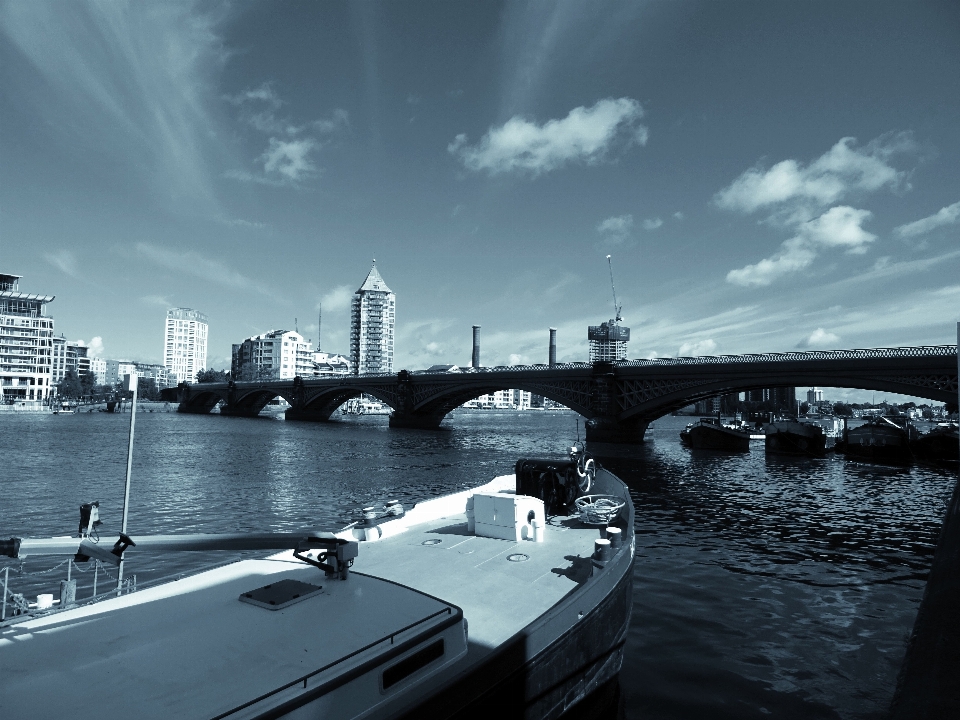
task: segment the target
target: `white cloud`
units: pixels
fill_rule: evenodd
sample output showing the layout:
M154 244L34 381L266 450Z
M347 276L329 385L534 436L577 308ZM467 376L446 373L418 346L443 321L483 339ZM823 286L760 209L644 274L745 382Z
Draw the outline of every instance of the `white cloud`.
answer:
M88 357L99 357L103 354L104 346L101 336L94 336L87 345L88 349Z
M821 249L835 247L845 248L849 254L861 254L866 252L867 245L875 240L876 236L864 230L860 225L872 216L871 212L838 205L819 217L801 224L798 229L798 234L783 243L780 251L771 257L728 273L726 278L729 283L744 286L766 286L779 277L809 267Z
M801 349L806 348L827 348L831 346L835 348L840 339L838 335L826 331L822 328L818 328L810 334L810 335L799 342L796 347Z
M608 99L599 101L589 109L583 106L575 108L563 119L552 119L541 125L518 116L513 117L500 127L491 127L477 145L467 145L467 136L460 133L448 147L448 151L458 157L467 169L475 171L486 171L491 175L516 171L529 173L535 177L573 162L598 163L603 161L615 146L627 147L633 144L646 145L648 129L639 123L644 111L638 102L630 98Z
M927 233L939 227L950 224L956 223L960 218L960 201L942 208L936 214L897 227L894 232L899 236L903 238L912 237Z
M693 357L711 354L717 349L717 343L711 339L694 342L686 342L681 345L678 351L678 357Z
M722 208L750 213L760 209L792 202L808 203L821 207L834 203L853 191L873 192L885 186L896 187L905 176L886 162L892 154L912 148L913 143L907 134L881 136L861 149L855 147L855 138L844 137L822 156L806 166L793 159L783 160L767 170L757 167L748 170L714 196L715 203Z
M632 214L625 214L620 216L612 216L602 221L597 225L596 230L601 236L603 244L611 246L618 246L623 244L630 239L632 230L634 225L634 220Z
M275 93L270 83L263 83L260 87L252 90L246 90L234 96L224 96L225 99L235 105L240 106L250 102L263 102L275 110L281 108L282 102Z
M600 234L611 234L622 235L630 232L634 223L631 213L619 216L613 216L606 219L599 223L596 229Z
M337 312L344 310L350 307L354 292L350 285L340 285L322 296L320 302L324 311Z
M75 277L78 275L77 265L75 255L70 251L65 249L53 252L45 253L44 258L46 261L66 274Z
M679 211L673 214L673 217L679 221L682 221L685 217L684 213Z
M270 135L267 148L256 160L263 163L264 175L259 175L241 170L228 170L223 176L233 179L272 185L284 185L295 184L316 175L317 169L312 157L323 146L316 136L332 134L350 125L347 110L335 109L328 118L323 118L301 124L275 115L283 103L268 82L253 90L247 90L237 95L223 97L229 102L242 108L241 118L259 132Z
M264 173L277 173L292 181L296 182L315 173L316 168L309 156L311 152L319 147L319 143L310 137L288 141L283 141L270 137L269 146L260 158L264 163Z
M662 219L658 218L651 219L645 219L643 222L643 226L645 230L650 231L657 229L663 225Z

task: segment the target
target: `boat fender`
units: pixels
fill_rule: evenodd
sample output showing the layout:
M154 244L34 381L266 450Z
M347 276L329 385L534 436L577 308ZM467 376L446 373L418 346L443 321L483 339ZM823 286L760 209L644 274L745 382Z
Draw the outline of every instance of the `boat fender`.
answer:
M591 457L583 462L578 462L576 466L577 473L579 478L578 485L583 494L587 494L592 486L593 479L595 475L595 462Z

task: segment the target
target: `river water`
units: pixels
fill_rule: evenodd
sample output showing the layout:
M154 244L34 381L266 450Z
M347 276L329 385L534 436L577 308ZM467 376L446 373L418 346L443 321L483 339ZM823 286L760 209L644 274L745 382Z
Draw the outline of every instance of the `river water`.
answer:
M941 520L957 474L929 467L887 468L858 464L836 457L807 460L767 460L759 440L745 456L683 449L677 436L688 418L666 417L649 430L641 459L612 468L631 486L636 509L637 548L633 618L620 680L627 718L880 718L887 708L930 565ZM389 430L386 417L349 418L329 425L143 412L138 414L129 534L336 529L353 519L358 508L396 498L408 506L421 499L486 482L495 475L510 473L518 457L559 454L577 438L578 417L571 413L456 412L445 421L449 431ZM119 531L129 415L89 413L74 415L0 415L0 537L75 534L80 503L99 499L104 535ZM237 555L188 553L166 558L131 557L124 570L141 584L231 559ZM56 591L65 568L33 557L22 566L10 560L12 589L29 595ZM76 573L79 599L92 591L92 572Z

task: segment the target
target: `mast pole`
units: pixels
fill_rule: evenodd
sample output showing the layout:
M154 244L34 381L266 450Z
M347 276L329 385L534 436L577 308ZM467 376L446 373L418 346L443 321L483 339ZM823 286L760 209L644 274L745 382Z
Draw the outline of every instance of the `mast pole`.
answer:
M132 389L131 414L129 430L126 472L121 527L121 533L126 534L127 529L129 502L132 468L132 461L138 388L138 376L132 373L125 376L127 389ZM123 559L122 554L118 566L117 593L120 594L123 580Z

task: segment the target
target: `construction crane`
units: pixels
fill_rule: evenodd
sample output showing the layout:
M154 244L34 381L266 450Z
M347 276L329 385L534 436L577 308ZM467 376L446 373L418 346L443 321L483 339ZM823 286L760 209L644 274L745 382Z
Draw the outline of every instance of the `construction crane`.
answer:
M611 286L613 296L614 314L615 318L614 322L618 323L622 320L621 311L622 307L618 305L617 300L612 269L612 264L611 255L607 254L608 265L610 274Z

